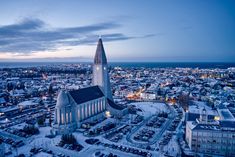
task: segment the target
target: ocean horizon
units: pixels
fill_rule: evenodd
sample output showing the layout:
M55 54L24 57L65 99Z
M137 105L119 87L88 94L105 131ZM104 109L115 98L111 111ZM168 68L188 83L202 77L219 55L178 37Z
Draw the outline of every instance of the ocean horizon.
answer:
M235 67L235 62L229 63L231 62L109 62L109 66L113 67L117 67L117 66L121 67L130 68L138 67L151 68L192 68L209 69L213 69L217 68L221 69L225 69L233 67ZM92 62L1 62L0 64L0 68L24 68L29 67L48 66L52 65L71 64L92 64Z

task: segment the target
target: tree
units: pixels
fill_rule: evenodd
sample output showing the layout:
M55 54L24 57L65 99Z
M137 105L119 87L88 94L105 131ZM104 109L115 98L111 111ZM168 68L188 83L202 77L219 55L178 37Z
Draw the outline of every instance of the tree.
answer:
M27 125L23 128L23 132L25 132L25 133L30 135L34 135L39 133L39 129L33 125Z
M45 119L46 118L43 117L39 118L37 122L39 126L40 124L41 126L44 125Z
M14 86L12 82L8 82L6 88L7 86L7 90L8 92L14 89Z
M53 86L54 85L50 84L48 90L48 94L50 95L54 94Z
M187 94L182 93L179 97L179 103L185 111L188 109L189 99L189 95Z

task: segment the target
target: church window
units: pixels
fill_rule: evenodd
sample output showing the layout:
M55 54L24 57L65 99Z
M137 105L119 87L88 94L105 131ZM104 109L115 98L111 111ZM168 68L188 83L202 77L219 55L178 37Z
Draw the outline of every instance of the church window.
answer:
M81 119L84 119L84 111L82 106L81 109Z
M102 104L102 110L105 110L105 105L103 99L101 100Z
M95 114L95 107L93 101L92 104L92 114Z
M87 117L91 116L90 115L90 106L89 105L91 104L87 103Z
M66 111L66 123L68 123L68 113Z
M86 106L86 114L88 118L89 116L89 103L87 103Z
M99 112L98 107L98 101L96 99L95 103L96 107L96 113L98 113Z
M88 118L89 116L89 103L87 103L86 106L86 112Z
M80 110L78 108L77 112L78 120L80 120Z
M92 115L92 103L89 103L89 111L91 117Z
M98 101L98 112L100 112L100 101Z
M83 110L84 120L86 117L86 106L83 106Z
M64 124L64 116L62 112L61 115L61 124Z
M85 118L89 117L88 116L88 112L87 105L86 103L84 107L85 107Z
M106 109L106 103L105 99L103 99L104 109Z
M102 111L102 101L100 100L99 99L100 111Z
M56 109L55 111L55 115L56 121L54 122L58 123L58 114Z
M93 102L94 110L94 114L96 114L96 104L94 100Z

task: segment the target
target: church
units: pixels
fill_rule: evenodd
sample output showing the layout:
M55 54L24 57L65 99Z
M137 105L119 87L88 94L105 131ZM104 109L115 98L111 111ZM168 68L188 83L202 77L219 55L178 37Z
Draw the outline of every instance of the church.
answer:
M62 134L72 132L76 130L81 125L83 121L95 116L104 116L107 110L112 116L120 117L126 113L127 109L115 103L114 103L111 90L110 81L108 70L107 60L105 52L101 38L100 37L97 47L93 65L93 73L92 84L93 86L77 90L69 91L65 90L61 90L58 95L55 110L53 130L56 134Z

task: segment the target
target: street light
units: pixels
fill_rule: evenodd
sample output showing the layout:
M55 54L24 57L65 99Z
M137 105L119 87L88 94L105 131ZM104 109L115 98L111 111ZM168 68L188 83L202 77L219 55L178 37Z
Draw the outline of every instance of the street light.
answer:
M111 115L110 111L106 111L105 113L105 117L108 118L112 117L111 116Z

